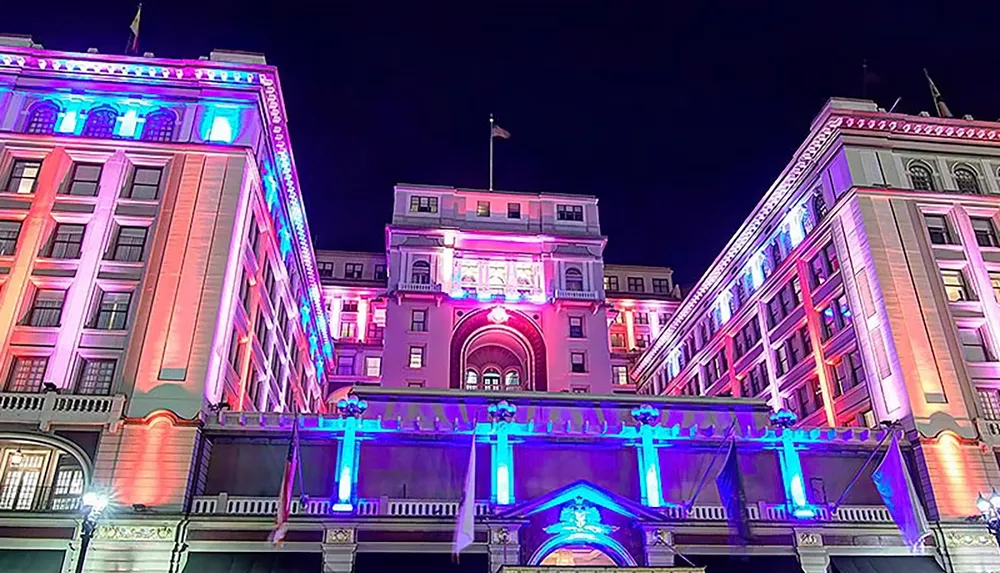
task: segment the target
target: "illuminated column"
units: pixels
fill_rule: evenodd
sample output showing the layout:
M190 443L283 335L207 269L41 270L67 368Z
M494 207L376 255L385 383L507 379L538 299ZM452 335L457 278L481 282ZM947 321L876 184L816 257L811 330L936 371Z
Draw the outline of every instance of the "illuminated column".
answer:
M632 415L638 424L638 431L640 438L638 453L638 459L640 474L640 485L642 502L649 507L662 507L662 488L658 452L653 442L654 427L657 423L660 417L658 410L647 404L645 404L632 410Z
M358 302L357 325L357 340L360 342L364 342L366 335L366 330L368 322L369 302L366 298L360 298Z
M626 328L627 340L627 348L630 350L636 348L636 341L634 321L634 313L632 309L624 310L624 316Z
M354 396L338 401L337 408L344 424L344 434L338 449L338 458L336 500L332 508L335 512L348 512L353 510L356 496L356 486L358 475L358 468L359 450L357 446L357 430L360 423L360 419L367 407L367 403Z
M811 518L816 516L815 508L809 502L805 491L804 478L799 454L794 445L795 430L791 429L796 420L793 413L786 411L776 412L771 417L772 424L777 427L776 432L780 441L779 458L786 497L786 502L792 515L798 518Z
M341 327L340 323L341 311L341 298L328 297L330 313L329 322L332 335L335 339L340 337Z
M491 501L498 505L508 505L514 503L513 470L513 453L509 438L510 426L516 412L516 407L506 401L501 401L488 407L488 413L493 423L493 430L496 436L492 444L491 459L492 463L491 496Z
M802 302L807 320L807 330L815 363L815 370L817 374L823 400L827 426L837 428L837 424L833 402L832 382L822 354L823 341L821 336L820 327L821 318L813 302L811 282L808 280L810 273L807 262L799 259L796 263L797 278L801 287Z

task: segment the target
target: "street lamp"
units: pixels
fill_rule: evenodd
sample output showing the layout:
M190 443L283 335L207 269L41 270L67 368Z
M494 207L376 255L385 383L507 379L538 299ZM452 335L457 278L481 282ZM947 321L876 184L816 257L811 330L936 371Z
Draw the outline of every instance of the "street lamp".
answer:
M976 503L988 528L1000 544L1000 494L995 489L989 497L980 493Z
M77 562L76 573L82 573L84 569L84 564L88 548L101 516L103 512L107 509L109 501L107 496L99 493L92 492L88 492L84 494L82 501L83 506L82 511L84 518L81 534L81 545L80 554Z

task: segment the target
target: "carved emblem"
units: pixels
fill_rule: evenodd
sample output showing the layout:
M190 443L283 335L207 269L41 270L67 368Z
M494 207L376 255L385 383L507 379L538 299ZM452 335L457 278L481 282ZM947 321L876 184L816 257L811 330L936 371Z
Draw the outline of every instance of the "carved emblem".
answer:
M818 547L823 545L822 538L820 534L812 532L806 532L800 531L796 533L796 545L800 547Z
M335 529L326 529L324 542L328 544L348 544L354 542L354 530L349 528L339 528Z
M94 535L96 539L115 541L172 541L174 534L174 528L170 526L100 525L96 530Z

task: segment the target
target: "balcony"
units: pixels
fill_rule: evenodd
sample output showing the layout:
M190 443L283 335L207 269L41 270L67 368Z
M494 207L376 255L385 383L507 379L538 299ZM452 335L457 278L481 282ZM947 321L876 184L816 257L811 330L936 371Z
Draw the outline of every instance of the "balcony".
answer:
M555 292L555 298L558 299L572 300L589 301L596 301L600 300L599 293L595 291L582 291L557 289Z
M46 392L41 394L23 393L0 393L0 416L4 421L37 424L42 431L48 431L53 424L73 424L106 426L118 422L122 417L125 401L125 396L62 395L55 392Z
M442 289L440 284L424 283L404 283L402 282L397 284L396 290L403 292L428 293L440 293Z

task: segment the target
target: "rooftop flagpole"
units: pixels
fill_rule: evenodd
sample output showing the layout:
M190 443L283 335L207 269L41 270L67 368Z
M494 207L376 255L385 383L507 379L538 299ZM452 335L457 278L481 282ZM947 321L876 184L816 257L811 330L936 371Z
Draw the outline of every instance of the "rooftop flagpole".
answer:
M491 113L489 118L490 126L489 151L489 185L488 190L493 191L493 173L494 151L494 129L495 123L493 114Z

